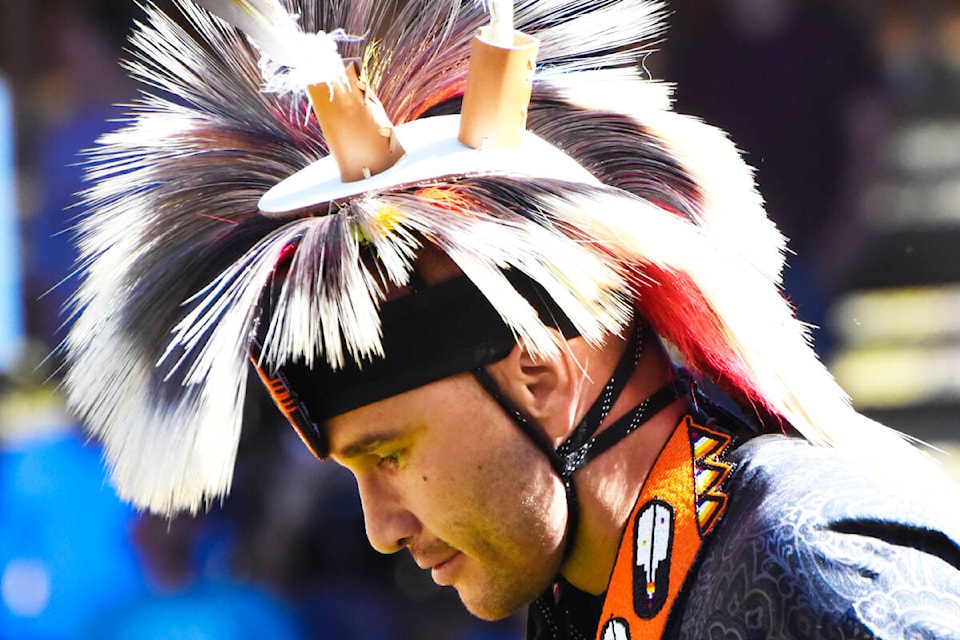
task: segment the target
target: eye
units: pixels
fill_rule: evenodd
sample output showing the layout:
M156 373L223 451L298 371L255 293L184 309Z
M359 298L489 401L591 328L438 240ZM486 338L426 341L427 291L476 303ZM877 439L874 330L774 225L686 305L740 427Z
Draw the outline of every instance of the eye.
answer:
M387 467L391 467L395 468L399 466L400 457L403 452L402 448L390 453L391 454L379 456L376 463L378 468Z

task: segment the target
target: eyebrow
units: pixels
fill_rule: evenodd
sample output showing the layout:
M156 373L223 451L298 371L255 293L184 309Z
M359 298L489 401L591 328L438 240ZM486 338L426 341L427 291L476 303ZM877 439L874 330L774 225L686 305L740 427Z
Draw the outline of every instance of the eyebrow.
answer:
M355 458L375 451L387 444L396 441L400 439L400 435L395 433L371 433L337 450L331 451L331 455L345 459Z

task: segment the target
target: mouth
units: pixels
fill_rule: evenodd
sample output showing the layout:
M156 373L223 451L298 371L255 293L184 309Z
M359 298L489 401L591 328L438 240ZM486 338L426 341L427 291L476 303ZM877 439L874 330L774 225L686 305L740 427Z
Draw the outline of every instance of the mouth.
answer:
M457 552L451 556L444 560L434 565L431 569L431 576L434 582L441 586L448 586L452 584L453 580L453 576L457 562L461 554Z

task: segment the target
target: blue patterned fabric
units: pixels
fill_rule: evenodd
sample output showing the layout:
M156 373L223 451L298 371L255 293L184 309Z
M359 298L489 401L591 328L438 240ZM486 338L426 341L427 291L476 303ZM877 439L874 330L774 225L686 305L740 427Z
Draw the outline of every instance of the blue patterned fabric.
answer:
M955 488L934 487L924 496L906 494L898 480L905 471L893 468L883 477L849 454L780 435L765 435L747 441L726 458L737 466L725 485L731 499L722 520L709 538L676 603L664 637L682 640L822 640L899 639L960 640L960 521ZM601 602L566 585L541 597L530 609L529 638L594 639Z
M750 440L728 458L739 466L728 482L730 501L726 514L705 551L695 578L687 581L684 608L674 637L700 640L761 638L846 639L875 638L960 639L960 522L947 486L923 496L908 495L896 481L902 471L894 469L882 478L858 460L838 450L812 446L803 440L769 435Z

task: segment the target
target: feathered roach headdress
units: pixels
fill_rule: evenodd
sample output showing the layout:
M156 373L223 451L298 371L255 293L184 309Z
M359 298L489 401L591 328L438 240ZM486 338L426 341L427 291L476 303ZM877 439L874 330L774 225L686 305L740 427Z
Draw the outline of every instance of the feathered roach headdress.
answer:
M124 128L105 137L92 155L86 217L78 225L83 281L73 301L74 323L65 344L69 367L64 381L73 405L104 446L120 494L159 513L196 508L228 492L241 428L241 413L250 357L266 373L293 362L310 369L364 373L393 358L383 299L388 286L408 286L418 250L428 244L449 256L491 305L501 324L540 354L559 348L544 322L555 311L592 343L622 330L635 310L698 372L762 414L789 423L815 442L861 444L894 437L856 413L807 345L807 335L778 290L784 241L764 212L749 170L722 132L669 110L669 89L642 77L638 65L661 28L662 4L637 0L520 0L503 36L501 14L476 38L490 14L475 1L308 0L202 0L222 20L187 0L173 0L186 19L182 26L149 4L146 21L133 36L132 74L157 90L132 106ZM497 83L502 74L519 74L502 106L485 102L494 89L464 90L474 83ZM474 39L505 58L467 67ZM412 374L405 388L451 373L436 369ZM362 398L316 411L335 413L371 399ZM326 112L337 101L350 113L345 122ZM538 285L539 296L526 295L516 276ZM389 392L403 390L405 382L387 373ZM476 79L499 64L515 70ZM282 405L296 423L300 405Z

